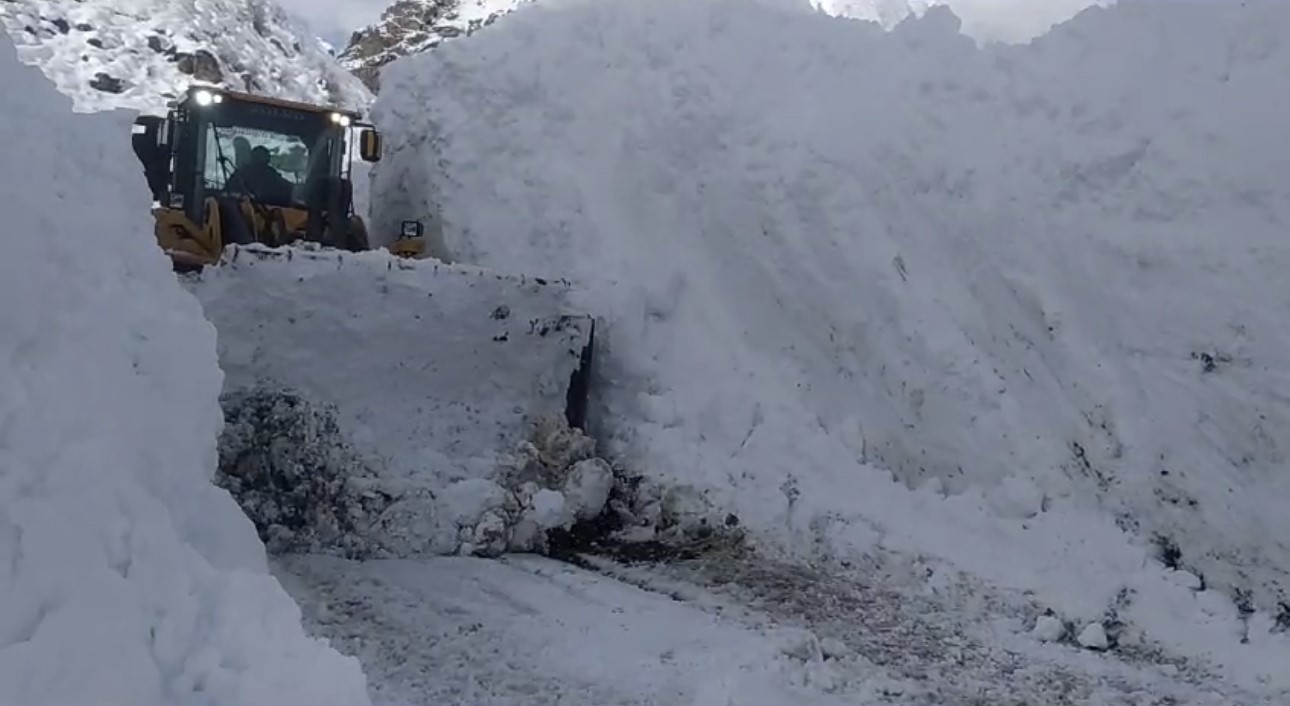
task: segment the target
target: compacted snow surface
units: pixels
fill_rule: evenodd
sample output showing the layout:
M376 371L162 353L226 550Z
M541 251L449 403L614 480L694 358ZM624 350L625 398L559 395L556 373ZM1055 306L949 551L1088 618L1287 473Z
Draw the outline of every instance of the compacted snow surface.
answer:
M1006 589L1022 590L1076 627L1105 620L1111 647L1165 650L1211 663L1223 675L1274 689L1290 687L1283 587L1290 569L1290 478L1284 471L1287 424L1286 239L1290 197L1284 184L1290 117L1290 8L1281 3L1131 2L1087 11L1027 46L978 48L943 7L885 33L876 24L844 21L785 2L573 0L521 7L485 33L388 66L374 115L388 133L391 155L375 172L373 209L391 219L438 214L451 257L507 271L564 274L581 287L581 306L600 317L600 433L617 459L661 482L694 484L715 519L735 512L762 548L792 558L845 558L880 550L924 554Z
M35 68L21 66L8 38L0 37L0 95L5 96L0 132L7 156L0 163L0 205L5 252L0 263L0 423L0 704L364 704L366 682L357 662L304 635L298 609L267 570L264 548L230 495L211 484L221 419L214 329L204 320L198 302L184 292L152 239L148 192L129 148L130 114L73 115L71 99L60 96Z
M925 569L879 561L842 571L822 571L718 554L664 569L599 566L601 574L534 557L510 557L499 561L460 558L356 563L329 557L283 557L273 567L302 608L308 626L363 660L371 681L373 703L407 705L570 706L601 704L617 706L824 706L898 704L913 706L1164 706L1225 706L1281 703L1220 686L1193 665L1141 655L1120 660L1066 646L1044 644L1018 631L1014 604L994 601L987 590L957 590L941 576L914 589L908 570L926 577ZM979 613L988 606L994 619L982 621Z

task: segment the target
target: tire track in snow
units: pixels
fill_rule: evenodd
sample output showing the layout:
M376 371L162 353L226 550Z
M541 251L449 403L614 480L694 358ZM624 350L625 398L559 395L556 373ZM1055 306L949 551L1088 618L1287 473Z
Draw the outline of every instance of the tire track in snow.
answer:
M722 613L738 612L747 622L797 625L810 631L821 641L843 646L861 662L872 665L914 686L914 693L893 694L890 702L947 706L1074 706L1094 703L1109 706L1218 706L1284 703L1285 696L1253 695L1225 685L1202 666L1158 651L1140 648L1098 653L1063 644L1047 645L1024 633L1042 611L1022 597L1003 596L965 577L939 577L932 583L932 570L896 557L870 558L863 567L814 567L770 561L741 550L719 550L698 558L662 564L624 565L596 557L582 556L589 566L620 580Z

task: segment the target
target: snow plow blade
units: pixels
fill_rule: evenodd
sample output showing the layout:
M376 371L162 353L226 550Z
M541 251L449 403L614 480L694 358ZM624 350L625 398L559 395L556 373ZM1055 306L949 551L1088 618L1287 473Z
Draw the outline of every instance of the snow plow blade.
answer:
M225 392L268 384L289 387L336 408L340 433L358 452L379 457L393 476L469 477L488 474L479 464L490 464L525 440L532 420L561 413L572 427L585 428L594 337L594 319L566 309L568 282L499 274L477 268L396 257L382 250L359 253L253 246L227 247L219 264L183 278L217 329L220 366L225 370Z

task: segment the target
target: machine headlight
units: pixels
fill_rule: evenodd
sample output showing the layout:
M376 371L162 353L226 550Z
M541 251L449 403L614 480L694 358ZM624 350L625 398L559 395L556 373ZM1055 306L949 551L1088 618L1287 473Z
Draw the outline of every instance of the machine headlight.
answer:
M350 116L335 112L330 114L331 121L343 127L349 127L352 123Z
M204 89L200 89L193 93L193 98L199 106L204 107L223 102L224 97L219 93Z

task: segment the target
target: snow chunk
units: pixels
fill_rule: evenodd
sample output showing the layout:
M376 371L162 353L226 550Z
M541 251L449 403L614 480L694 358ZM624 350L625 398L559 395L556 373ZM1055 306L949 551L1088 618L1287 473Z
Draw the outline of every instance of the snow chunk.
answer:
M820 640L820 647L824 658L837 660L847 658L854 655L854 651L839 639L831 637L825 637Z
M475 478L453 483L443 490L440 497L452 521L461 525L472 524L489 511L503 507L507 498L506 490L496 483L487 479Z
M543 528L550 528L563 526L567 521L565 496L555 490L541 489L533 495L531 518L537 525Z
M221 397L226 425L220 439L218 485L227 488L256 526L270 553L338 551L344 556L354 558L369 556L374 550L357 529L368 524L389 505L389 495L375 487L376 475L341 437L334 408L318 404L290 390L260 387L235 391Z
M1077 642L1082 646L1089 649L1098 650L1105 650L1109 645L1108 637L1104 626L1100 623L1089 623L1077 636Z
M1042 615L1037 620L1031 634L1037 639L1044 642L1055 642L1061 639L1065 632L1065 626L1063 622L1055 616L1049 615Z
M1191 572L1179 569L1166 571L1167 578L1173 583L1184 588L1194 591L1200 591L1204 585L1200 577Z
M147 191L129 146L130 114L72 115L72 100L59 96L37 70L20 66L9 38L0 35L0 75L6 155L0 162L0 195L5 247L0 267L0 366L5 370L0 397L0 597L0 683L7 703L268 704L367 704L366 681L357 662L304 635L296 605L267 572L264 549L230 495L212 484L221 421L214 332L195 301L183 291L153 239Z
M588 520L600 513L607 503L615 481L611 465L601 458L590 458L579 461L572 466L563 487L564 496L570 506L570 512L575 520Z

